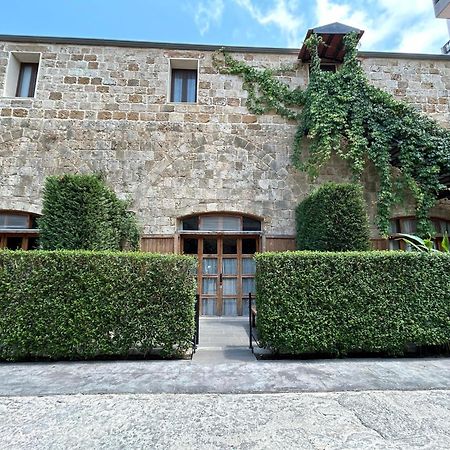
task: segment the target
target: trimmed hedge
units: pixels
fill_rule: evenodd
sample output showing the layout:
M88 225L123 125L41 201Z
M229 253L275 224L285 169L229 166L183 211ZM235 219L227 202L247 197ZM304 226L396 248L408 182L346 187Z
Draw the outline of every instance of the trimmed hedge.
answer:
M0 359L15 360L47 358L54 359L85 359L103 356L125 356L131 353L146 354L153 350L159 350L163 356L176 356L191 346L194 329L194 310L196 287L196 259L187 256L140 253L125 253L74 251L35 251L31 252L15 251L0 251Z
M297 249L302 250L329 251L362 251L370 249L369 230L368 220L361 186L347 183L326 183L320 187L298 205L296 212L297 242Z
M278 352L287 354L320 353L345 354L349 352L384 352L390 354L403 354L406 344L429 345L442 345L450 342L450 256L442 254L395 252L346 252L342 253L296 252L266 253L256 255L257 268L256 275L257 290L258 330L262 343Z
M117 198L116 194L107 186L101 176L96 174L82 175L68 175L47 177L43 194L43 217L37 220L40 230L40 245L45 250L124 250L138 250L140 242L140 231L135 216L127 210L128 202Z

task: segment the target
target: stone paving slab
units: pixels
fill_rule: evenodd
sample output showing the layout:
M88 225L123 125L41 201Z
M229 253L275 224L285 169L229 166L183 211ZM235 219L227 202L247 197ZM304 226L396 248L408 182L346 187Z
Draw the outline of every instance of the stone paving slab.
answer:
M213 317L209 318L203 317L200 320L200 341L199 343L200 347L240 347L249 345L249 325L248 318L244 317Z
M90 395L0 398L0 440L2 449L95 449L99 448L122 449L294 449L450 449L450 391L386 392L369 392L239 395L208 394L180 395L161 394L155 395Z
M203 363L184 360L172 361L69 362L47 363L0 363L0 396L23 396L65 394L91 394L108 393L112 394L155 393L251 393L356 391L373 390L415 390L450 389L450 358L426 358L422 359L362 359L295 361L263 361L216 363Z

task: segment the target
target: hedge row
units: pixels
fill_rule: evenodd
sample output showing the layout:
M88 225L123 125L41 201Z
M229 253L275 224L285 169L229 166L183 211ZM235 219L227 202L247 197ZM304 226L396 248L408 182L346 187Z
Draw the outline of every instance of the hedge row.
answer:
M257 283L258 331L263 344L281 353L297 354L308 353L320 353L345 354L349 352L385 352L391 354L403 354L406 344L429 345L439 345L450 343L450 256L441 254L410 253L404 252L353 252L343 253L288 252L256 254L257 268L256 277Z
M43 195L43 217L37 220L40 230L39 240L42 250L124 250L138 250L140 241L140 231L135 215L128 210L128 202L120 199L106 184L101 175L90 174L82 175L67 174L60 176L51 176L46 179Z
M192 257L141 253L124 253L73 251L36 251L32 252L12 251L0 251L0 359L15 360L40 358L61 359L79 359L103 356L125 356L132 352L145 354L157 348L164 355L175 355L186 350L191 344L194 328L195 279L196 261Z
M298 205L296 212L297 244L297 249L302 250L327 251L362 251L370 249L369 230L368 219L362 189L360 185L348 183L326 183L320 187Z

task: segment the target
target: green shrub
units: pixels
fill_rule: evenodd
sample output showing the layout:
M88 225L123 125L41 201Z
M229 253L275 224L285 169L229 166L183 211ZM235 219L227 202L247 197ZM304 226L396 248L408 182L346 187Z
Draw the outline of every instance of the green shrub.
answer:
M135 250L139 248L140 232L134 215L127 210L128 202L118 199L114 192L109 189L101 177L97 175L64 175L47 177L44 189L43 208L43 217L39 219L40 237L40 243L43 249L48 250L66 249L71 250L83 249L88 250L120 250L124 249Z
M361 187L359 185L344 183L340 184L328 183L320 187L298 205L296 212L297 238L297 249L302 250L333 251L346 251L353 250L358 251L369 250L370 246L368 221Z
M420 345L442 345L450 342L450 256L443 254L435 254L399 252L288 252L284 253L266 253L256 255L257 269L256 273L258 321L258 331L263 344L282 353L298 354L312 352L342 354L350 352L386 352L392 354L401 354L408 343Z
M14 251L0 251L0 359L14 360L40 358L92 358L98 356L125 356L134 351L144 354L157 348L164 355L175 355L187 349L191 344L194 328L194 316L196 259L187 256L138 253L71 251L36 251L32 252Z

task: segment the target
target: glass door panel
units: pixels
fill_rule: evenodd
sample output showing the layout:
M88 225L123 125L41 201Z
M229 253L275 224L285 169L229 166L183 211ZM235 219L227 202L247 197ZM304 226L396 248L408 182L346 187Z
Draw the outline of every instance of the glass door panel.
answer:
M218 262L217 258L204 258L202 262L202 271L203 275L217 275L218 264L216 263Z
M201 314L204 315L209 316L213 316L217 315L216 304L216 298L202 298L202 309Z
M238 266L237 262L238 262L237 258L223 258L222 261L222 274L225 275L237 275L238 273Z
M242 292L244 297L248 297L248 295L250 292L253 296L255 293L255 279L253 278L243 278L242 281Z
M223 295L231 295L236 296L237 294L237 290L238 286L237 282L238 278L223 278L223 286L222 284L223 291Z
M238 315L237 306L237 299L235 298L224 298L223 301L223 315L226 316L236 316Z
M217 279L215 278L203 278L202 283L202 294L207 295L216 295L217 291Z
M253 258L243 258L242 261L242 274L245 275L254 275L256 271L256 264Z

